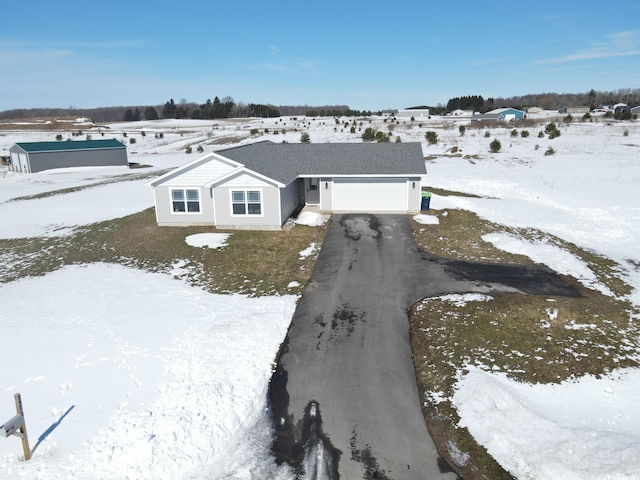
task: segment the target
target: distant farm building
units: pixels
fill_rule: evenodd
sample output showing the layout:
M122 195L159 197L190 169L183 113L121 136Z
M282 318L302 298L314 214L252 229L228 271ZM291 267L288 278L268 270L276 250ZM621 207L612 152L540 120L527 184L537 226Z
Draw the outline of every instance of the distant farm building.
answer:
M470 117L474 115L474 110L469 110L457 109L452 111L451 111L449 115L451 116L462 117Z
M535 107L529 107L525 109L527 114L535 114L542 113L543 111L543 109L539 107L533 106Z
M589 109L590 110L588 106L575 106L573 107L564 107L560 109L559 108L559 113L568 114L584 114L589 113Z
M23 173L34 173L51 169L74 167L105 166L128 166L126 146L114 139L106 140L65 141L49 142L20 142L10 148L10 170Z
M608 110L613 110L611 111L617 112L622 111L623 108L629 106L625 103L615 103L617 104L610 105L608 106Z
M424 119L428 119L430 115L429 109L406 109L402 110L398 110L398 117L404 118Z
M517 109L511 108L499 108L486 113L481 115L476 115L473 117L473 121L491 120L496 121L506 122L510 122L523 119L525 118L525 112Z

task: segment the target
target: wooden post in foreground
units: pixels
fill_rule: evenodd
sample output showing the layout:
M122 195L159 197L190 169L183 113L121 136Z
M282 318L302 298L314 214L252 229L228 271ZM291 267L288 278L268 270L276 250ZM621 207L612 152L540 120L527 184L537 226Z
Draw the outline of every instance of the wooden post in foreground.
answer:
M16 393L14 396L17 414L21 415L23 419L22 425L20 429L23 449L24 455L24 460L27 461L31 458L31 452L29 446L28 436L27 435L26 422L24 419L24 415L22 403L20 394Z

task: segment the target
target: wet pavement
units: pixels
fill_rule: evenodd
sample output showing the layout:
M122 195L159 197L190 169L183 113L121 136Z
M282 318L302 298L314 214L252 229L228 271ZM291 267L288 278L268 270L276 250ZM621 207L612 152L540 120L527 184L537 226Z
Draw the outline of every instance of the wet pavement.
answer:
M297 307L271 382L269 397L276 435L274 453L278 461L289 463L307 478L328 479L456 479L456 475L439 456L422 416L412 361L408 317L411 306L421 298L450 293L505 291L547 295L577 295L576 291L547 267L533 266L482 264L447 260L417 250L413 239L408 215L334 215L311 279Z

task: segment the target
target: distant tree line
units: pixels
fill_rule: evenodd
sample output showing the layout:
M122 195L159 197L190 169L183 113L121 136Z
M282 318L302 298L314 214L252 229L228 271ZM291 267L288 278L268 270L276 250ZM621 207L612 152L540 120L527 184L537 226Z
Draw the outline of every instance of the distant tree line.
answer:
M428 109L430 114L437 115L443 115L447 113L448 111L446 107L439 103L438 105L434 106L424 105L408 107L406 108L407 110L418 109L425 110L423 109Z
M557 110L563 107L588 106L591 110L604 105L610 105L618 103L624 103L630 106L640 106L640 88L632 89L627 88L614 91L597 91L592 89L588 92L573 94L565 93L561 94L553 93L530 94L521 96L489 98L485 101L482 96L477 95L451 98L448 102L446 108L448 112L458 109L470 109L483 113L493 109L511 107L521 109L536 106L548 110Z
M214 101L208 100L202 105L182 99L176 104L172 98L163 105L147 106L122 106L85 109L71 108L41 108L8 110L0 112L0 119L20 119L34 117L87 117L96 122L104 122L150 120L161 118L188 118L201 119L290 116L301 115L322 117L351 116L371 116L371 111L352 110L346 105L330 105L314 107L305 106L275 106L267 104L252 104L237 103L230 97L214 97ZM483 113L492 109L506 107L523 108L535 106L550 110L556 110L563 107L588 106L592 109L604 105L624 103L630 106L640 106L640 88L628 88L612 91L592 91L574 94L566 93L546 93L484 99L481 95L472 95L452 98L444 105L440 103L435 106L420 105L408 108L423 109L428 108L431 114L438 115L457 109L471 109Z
M256 104L252 103L248 105L248 115L244 116L265 118L269 118L280 117L281 115L280 111L276 108L270 105Z
M345 106L346 107L315 108L306 110L304 113L305 116L312 117L329 117L352 116L371 116L371 111L367 111L353 110Z
M13 119L36 118L50 117L55 118L73 117L80 118L89 118L95 122L108 122L121 121L130 115L135 117L135 111L141 112L145 112L140 119L152 119L146 116L147 106L119 106L115 107L104 107L85 109L71 107L69 108L48 108L14 109L0 112L0 119Z
M217 96L212 100L208 99L204 104L198 104L182 99L177 102L172 98L163 105L149 106L131 106L105 107L89 109L67 108L49 108L17 109L0 112L0 119L17 119L37 117L86 117L95 122L104 122L152 120L171 118L182 119L186 118L199 119L234 118L258 117L267 118L274 118L282 116L315 116L319 117L330 116L370 116L372 111L364 111L352 110L348 105L330 105L311 107L307 105L291 106L277 106L266 104L248 103L237 103L230 97L225 97L221 100Z
M470 95L472 96L455 97L449 100L446 107L449 112L459 109L461 110L465 110L482 111L485 107L485 102L484 98L480 95ZM493 105L493 99L488 99L486 103Z
M627 88L613 91L597 91L592 89L588 92L573 94L565 93L561 94L553 93L546 93L505 98L495 98L495 108L498 108L511 106L517 108L521 108L535 106L550 110L555 110L563 107L582 106L588 106L592 109L597 108L603 105L610 105L618 103L624 103L630 106L636 106L640 105L640 88L631 89Z
M624 103L630 106L640 106L640 89L630 89L626 88L613 91L597 91L592 89L588 92L573 94L543 93L509 97L484 98L480 95L474 95L450 98L446 105L440 103L435 106L424 105L411 107L407 109L428 109L432 115L442 115L457 109L468 110L484 113L497 108L513 107L519 109L536 106L548 110L558 110L564 107L587 106L591 109L598 108L603 105L610 105L618 103Z

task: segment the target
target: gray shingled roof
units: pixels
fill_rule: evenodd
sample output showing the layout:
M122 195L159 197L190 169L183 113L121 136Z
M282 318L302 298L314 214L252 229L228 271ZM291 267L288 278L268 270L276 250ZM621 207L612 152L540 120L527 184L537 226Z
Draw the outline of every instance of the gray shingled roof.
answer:
M300 176L382 175L413 175L418 176L426 173L421 144L416 142L404 143L343 143L303 144L278 144L267 141L216 151L221 155L243 164L251 170L283 183L288 184Z

